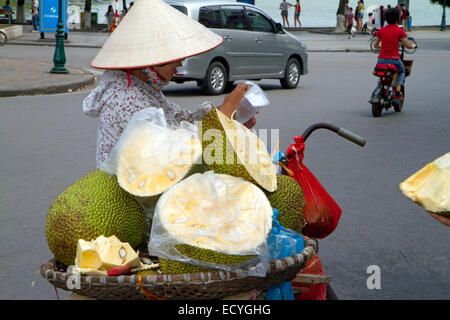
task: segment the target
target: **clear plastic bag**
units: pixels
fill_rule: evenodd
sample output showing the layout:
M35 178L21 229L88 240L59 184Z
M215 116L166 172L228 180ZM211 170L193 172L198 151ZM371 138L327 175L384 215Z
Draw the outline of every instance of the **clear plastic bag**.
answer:
M267 237L271 229L272 221L272 208L262 190L241 178L216 174L211 171L201 174L195 174L184 180L165 192L160 198L156 207L148 248L150 255L169 260L182 262L208 269L216 269L233 272L243 276L252 276L265 277L269 266L269 257L267 245ZM251 258L233 265L201 261L184 255L177 249L177 245L187 245L235 256L251 256Z
M144 195L136 194L125 186L126 180L123 174L125 170L119 171L120 168L119 163L124 153L131 155L129 162L140 168L140 173L151 175L158 172L167 166L167 164L180 161L179 156L181 153L189 155L181 160L187 163L201 163L201 143L198 137L198 127L186 121L181 122L178 128L174 129L170 128L167 124L163 109L157 108L148 108L134 114L118 141L112 150L109 157L100 165L100 169L107 172L112 175L117 175L119 180L119 184L128 192L134 195L138 203L144 210L146 214L146 225L143 238L148 240L155 208L158 198L165 190L155 194L149 195ZM162 188L167 188L179 181L182 177L182 173L178 172L177 178L172 181L167 180L167 185L160 184ZM192 138L198 140L195 151L191 153L193 148L191 142ZM132 164L129 168L133 168Z

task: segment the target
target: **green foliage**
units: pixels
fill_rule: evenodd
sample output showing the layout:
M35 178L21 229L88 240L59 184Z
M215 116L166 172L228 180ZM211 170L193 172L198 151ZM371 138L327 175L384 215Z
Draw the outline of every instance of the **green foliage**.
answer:
M429 1L433 4L438 4L443 6L444 5L444 1L446 1L446 7L450 7L450 0L431 0Z

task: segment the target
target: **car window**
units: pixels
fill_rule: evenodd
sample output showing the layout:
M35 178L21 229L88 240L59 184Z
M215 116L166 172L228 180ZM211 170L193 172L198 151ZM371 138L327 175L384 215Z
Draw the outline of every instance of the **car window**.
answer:
M241 6L221 6L225 19L225 26L223 27L230 29L239 29L246 30L248 29L246 16L245 13L244 8Z
M268 18L252 8L248 7L247 6L246 11L247 11L249 27L254 31L265 32L269 32L273 33L274 31L274 27L272 23Z
M188 12L186 7L178 5L171 5L172 7L185 14L186 16Z
M209 6L205 7L201 7L199 11L199 22L205 26L209 28L222 28L225 20L223 16L219 6Z

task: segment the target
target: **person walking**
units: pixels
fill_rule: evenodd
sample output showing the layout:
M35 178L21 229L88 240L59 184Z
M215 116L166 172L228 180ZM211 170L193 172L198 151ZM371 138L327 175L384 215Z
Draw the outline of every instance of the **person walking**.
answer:
M300 29L302 26L300 21L300 17L301 9L300 0L296 0L295 9L294 17L294 21L295 27L297 26L297 22L298 22Z
M408 23L409 11L406 9L404 3L400 4L400 8L401 12L400 23L403 25L404 29L405 30L409 29L407 27Z
M289 3L285 1L287 0L283 0L283 1L280 5L281 14L283 21L283 28L285 28L286 23L289 28L288 13L288 8L292 6L293 5Z
M39 20L39 0L33 0L32 13L32 22L33 28L32 32L38 32Z
M348 39L355 37L355 33L353 27L353 20L354 18L353 9L352 7L348 7L347 12L347 33L349 34Z

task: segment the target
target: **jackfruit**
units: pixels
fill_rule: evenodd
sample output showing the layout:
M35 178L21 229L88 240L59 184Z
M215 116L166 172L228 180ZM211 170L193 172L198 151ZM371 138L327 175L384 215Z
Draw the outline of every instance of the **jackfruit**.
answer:
M291 177L286 175L277 175L277 190L271 193L267 193L267 197L272 207L280 211L280 213L277 219L280 224L286 228L292 229L298 233L301 233L305 225L305 220L303 216L303 208L306 202L303 195L303 191L299 183Z
M145 214L134 198L118 185L116 177L110 177L107 173L100 170L95 170L74 183L61 193L54 201L50 207L47 217L46 226L46 236L48 245L55 258L64 264L69 265L74 264L77 248L77 243L79 239L90 241L101 235L109 236L115 234L120 241L129 243L134 249L143 241L143 232L145 221Z
M75 261L75 265L83 269L99 269L102 265L102 261L99 255L93 242L82 240L84 239L79 239L77 243L77 251Z
M134 268L142 265L139 259L138 253L134 251L131 247L129 243L125 243L120 241L117 237L113 236L107 238L102 236L93 241L99 256L102 262L102 267L107 270L125 265L128 265Z
M450 216L450 152L428 164L400 184L399 187L405 196L406 196L426 209L427 211L445 216Z
M123 135L117 149L117 167L116 172L119 184L126 191L136 196L143 197L155 196L160 194L178 182L187 175L195 163L201 163L202 146L199 138L181 126L175 130L166 129L162 131L162 127L149 125L147 126L138 126L127 128L127 132Z
M203 158L207 166L216 173L226 174L242 178L256 184L266 190L272 192L276 190L276 176L277 170L270 156L264 143L252 132L247 128L238 122L229 118L217 109L213 109L201 120L201 132L203 152Z
M164 245L160 242L162 237L171 243L176 250L183 256L199 261L228 265L238 264L254 257L257 247L265 243L272 224L272 208L263 191L253 184L241 178L220 174L210 171L203 174L195 174L181 181L163 194L157 204L149 247L149 253L160 258L161 268L164 273L185 273L181 268L179 263L172 263L164 260L176 260L163 251ZM204 268L193 268L197 270L204 270ZM192 273L193 269L185 269Z

